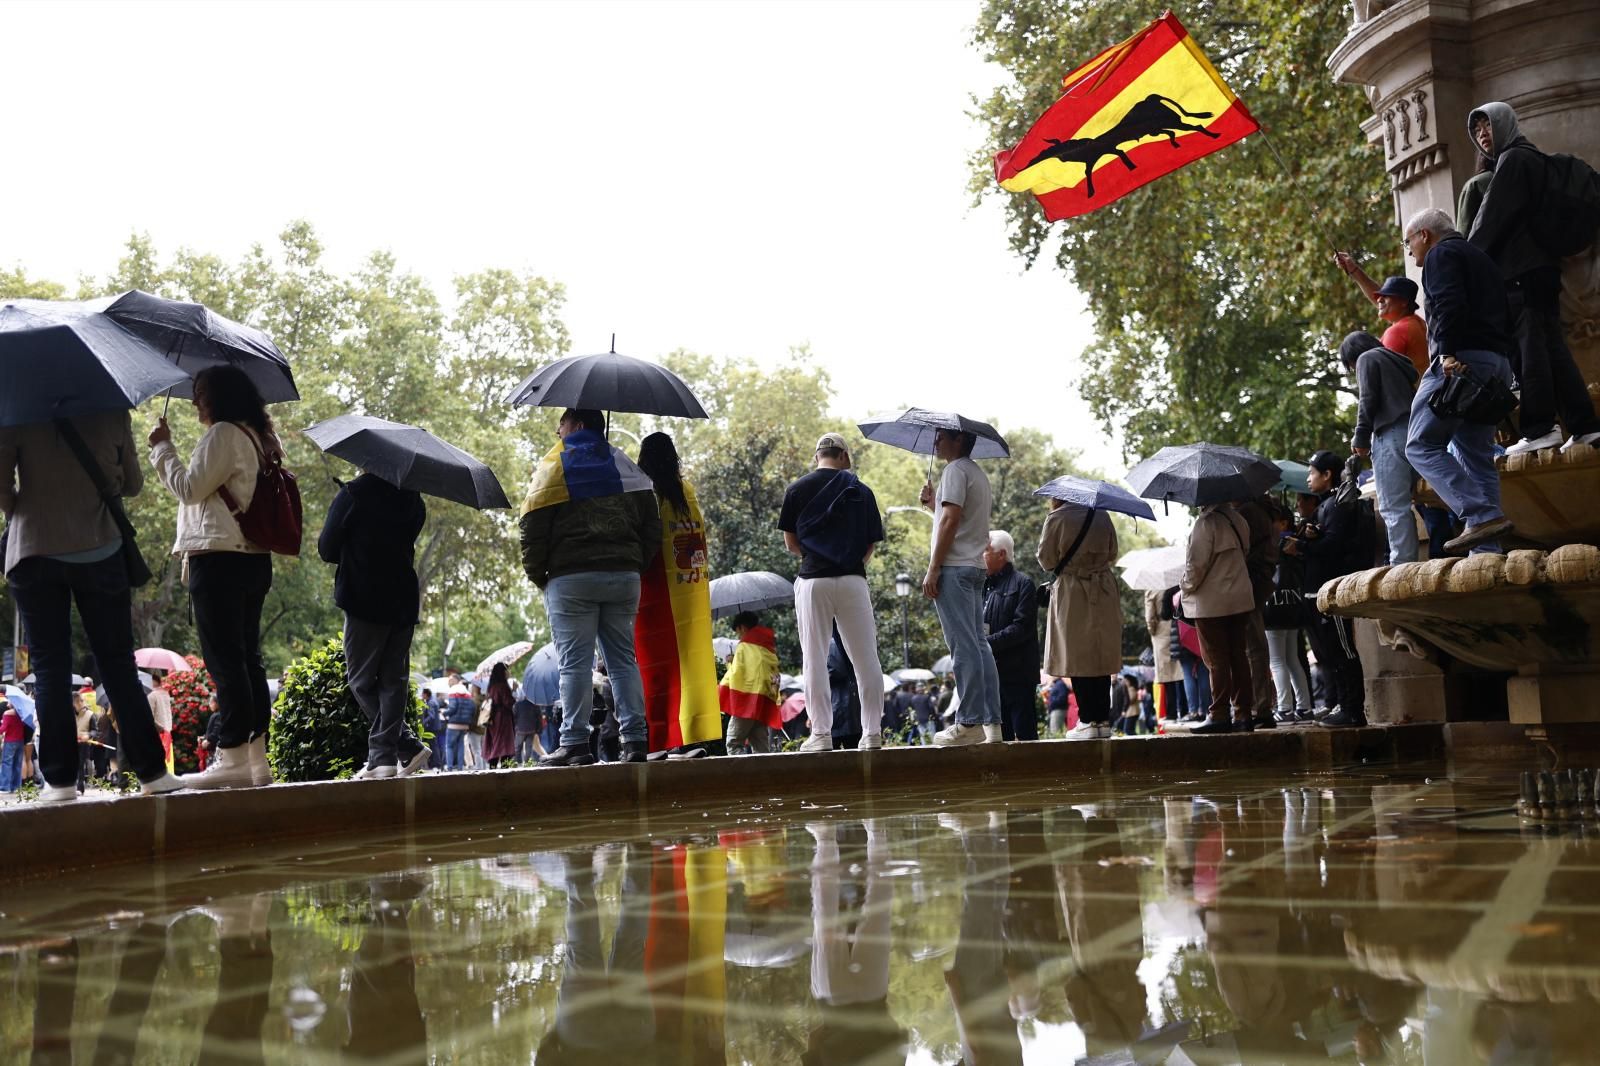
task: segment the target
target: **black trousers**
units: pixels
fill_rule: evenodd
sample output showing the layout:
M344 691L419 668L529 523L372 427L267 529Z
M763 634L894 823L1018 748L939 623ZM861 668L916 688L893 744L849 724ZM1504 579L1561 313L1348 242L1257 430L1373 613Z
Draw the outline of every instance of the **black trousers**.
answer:
M1078 706L1078 719L1080 723L1103 724L1109 725L1111 713L1111 682L1109 676L1091 676L1087 677L1073 677L1069 678Z
M1036 706L1037 668L1019 678L1009 679L1002 675L1000 690L1001 723L1003 740L1038 740L1038 724Z
M1312 609L1306 631L1312 649L1322 669L1327 691L1325 698L1328 706L1339 705L1347 713L1364 715L1364 673L1359 658L1355 653L1354 635L1349 621L1323 614Z
M267 733L270 721L270 706L265 669L260 646L260 619L272 579L271 556L264 553L216 552L189 556L189 589L202 652L215 689L221 721L219 748L235 748Z
M1507 293L1521 359L1517 370L1521 391L1519 432L1526 438L1539 437L1555 427L1558 414L1570 435L1582 435L1600 430L1584 379L1567 345L1559 311L1560 281L1557 275L1510 286Z
M43 557L24 558L7 575L30 647L36 678L36 711L41 723L38 754L45 781L54 786L72 786L78 781L80 752L71 700L72 650L71 610L75 601L95 664L95 676L102 684L116 714L124 759L120 768L134 771L142 781L152 781L166 773L164 754L134 662L134 641L131 619L131 594L125 564L120 554L92 563L67 563Z

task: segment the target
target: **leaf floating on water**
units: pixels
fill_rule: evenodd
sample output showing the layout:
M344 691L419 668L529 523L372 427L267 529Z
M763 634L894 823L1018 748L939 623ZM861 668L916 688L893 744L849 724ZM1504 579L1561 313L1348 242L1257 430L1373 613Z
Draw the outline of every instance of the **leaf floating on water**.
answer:
M1562 923L1554 922L1544 922L1542 923L1524 923L1512 925L1510 928L1514 931L1531 938L1539 938L1555 936L1559 935L1565 931L1565 927Z

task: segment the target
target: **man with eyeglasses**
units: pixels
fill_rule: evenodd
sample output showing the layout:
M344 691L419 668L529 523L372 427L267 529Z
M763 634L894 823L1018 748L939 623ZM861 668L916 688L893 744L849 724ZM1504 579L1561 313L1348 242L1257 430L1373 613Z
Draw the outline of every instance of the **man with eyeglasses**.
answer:
M1468 242L1454 227L1449 214L1433 207L1417 213L1405 227L1404 245L1415 262L1422 266L1430 351L1434 358L1419 386L1411 406L1406 455L1415 469L1467 525L1462 534L1444 545L1448 552L1499 552L1499 539L1514 528L1501 509L1499 480L1493 456L1494 426L1436 414L1428 404L1450 376L1463 372L1480 381L1499 380L1510 386L1512 375L1506 353L1511 350L1507 297L1498 268L1485 252Z

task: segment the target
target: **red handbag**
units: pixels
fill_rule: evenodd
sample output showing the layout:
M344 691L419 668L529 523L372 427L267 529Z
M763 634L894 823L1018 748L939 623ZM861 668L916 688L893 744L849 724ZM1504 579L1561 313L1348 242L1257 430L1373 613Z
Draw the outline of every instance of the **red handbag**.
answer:
M284 467L281 456L268 457L253 433L245 430L257 452L259 463L255 490L250 506L242 511L225 484L218 488L218 494L237 521L244 536L254 544L275 554L294 556L300 555L303 533L303 507L295 475Z

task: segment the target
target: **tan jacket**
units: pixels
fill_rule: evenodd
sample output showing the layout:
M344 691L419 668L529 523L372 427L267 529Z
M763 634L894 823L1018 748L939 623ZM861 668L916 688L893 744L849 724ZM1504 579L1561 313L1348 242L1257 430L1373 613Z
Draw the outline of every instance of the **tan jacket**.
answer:
M1181 683L1183 678L1181 663L1172 657L1171 632L1172 621L1161 618L1159 610L1162 592L1148 589L1144 594L1145 621L1151 640L1156 682L1160 684Z
M51 421L31 425L0 428L0 509L7 517L10 532L3 568L7 573L24 558L86 551L115 542L121 536L91 479ZM127 410L80 415L70 419L103 471L109 488L123 497L137 496L143 485L143 475L132 435L131 416Z
M1047 674L1070 677L1109 676L1122 668L1120 595L1112 567L1119 553L1115 529L1107 512L1099 511L1075 555L1057 578L1051 591L1043 663ZM1053 572L1076 538L1088 512L1084 507L1068 504L1051 511L1045 520L1037 553L1038 563L1048 572Z
M261 553L265 550L248 541L217 492L225 483L240 509L248 509L254 494L260 459L248 431L233 423L222 422L212 425L201 438L186 469L171 441L164 441L150 450L150 458L158 477L179 502L176 538L171 552L175 555L216 551Z
M1181 584L1183 613L1188 619L1222 617L1254 611L1256 605L1246 565L1246 547L1250 540L1248 524L1230 505L1215 505L1202 510L1188 541L1185 572Z

